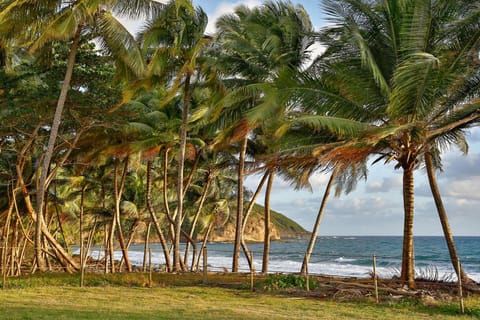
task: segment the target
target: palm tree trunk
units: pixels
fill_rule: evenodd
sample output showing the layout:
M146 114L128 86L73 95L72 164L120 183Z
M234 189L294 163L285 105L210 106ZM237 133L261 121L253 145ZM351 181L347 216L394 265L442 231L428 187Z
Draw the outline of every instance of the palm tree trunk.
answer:
M203 253L203 248L205 248L208 241L209 236L213 227L215 223L215 220L212 220L209 225L205 234L204 237L201 248L200 247L200 252L197 257L197 259L195 265L195 270L198 270L199 263Z
M268 177L268 172L266 172L263 176L257 187L257 188L251 200L250 201L244 216L241 234L243 235L245 234L245 230L247 223L249 217L255 204L255 202L260 192ZM249 268L252 269L253 267L253 262L248 248L242 235L241 244L242 248L247 259L248 265L249 263Z
M270 243L271 231L270 222L271 218L270 209L270 198L275 172L272 168L269 172L269 177L266 190L264 203L265 205L265 213L264 224L265 222L264 231L264 245L263 254L262 271L263 275L268 273L268 265L269 259Z
M456 248L453 236L448 220L447 214L444 206L441 197L436 178L432 158L432 154L429 152L425 152L425 160L427 172L428 177L431 190L436 206L442 227L444 235L446 241L453 267L458 277L462 279L462 282L466 283L470 283L474 280L468 277L460 263L460 260ZM457 268L460 264L460 270Z
M237 196L237 206L236 223L235 236L233 256L232 268L232 272L238 272L239 264L240 246L242 241L243 213L243 203L244 205L243 192L244 169L248 137L246 134L242 141L240 152L238 168Z
M171 215L168 199L168 166L169 158L168 160L169 149L167 146L164 151L164 156L163 177L163 189L164 207L166 216L169 223L170 231L170 239L173 243L175 233L174 224L170 223L173 219Z
M121 224L120 208L121 198L123 193L129 161L128 156L125 159L124 167L121 178L120 185L118 185L117 168L117 163L115 166L114 178L115 208L115 213L116 218L115 218L117 230L117 234L120 246L122 253L128 272L132 271L131 265L128 256L128 252L126 247Z
M414 289L415 287L414 251L413 227L414 219L414 174L413 163L412 165L403 166L403 188L404 210L404 228L403 241L402 262L402 266L400 280L407 284L410 289Z
M146 273L147 263L147 255L149 251L149 242L151 227L152 223L150 220L147 225L147 229L144 241L144 252L143 257L142 272ZM169 270L167 269L167 271L171 271Z
M308 266L310 259L312 253L318 236L319 229L325 210L329 195L334 181L338 173L337 167L332 173L326 187L315 223L307 248L303 261L301 269L301 273L305 274L307 272Z
M43 272L47 271L47 265L43 254L42 227L44 220L43 213L45 192L48 187L46 184L47 175L49 170L51 160L53 156L54 146L58 133L64 106L66 101L67 94L69 89L75 61L76 54L81 34L82 27L78 25L77 31L73 39L70 49L65 76L56 108L53 120L49 138L42 164L40 174L40 178L38 182L36 196L36 212L37 214L34 245L35 249L35 255L38 267Z
M80 286L83 287L84 281L84 248L83 227L83 222L84 204L84 200L86 185L82 186L81 193L80 205L79 222L79 231L80 249L79 247L80 255L80 259L81 277Z
M210 173L208 173L201 197L200 196L200 201L191 224L191 227L189 232L189 236L193 241L193 237L198 219L202 211L204 203L207 197L208 192L211 182L211 177ZM188 257L190 246L190 242L187 242L185 249L184 258L184 263L187 267L188 269ZM195 257L194 255L192 258L192 263L191 268L193 269L194 265ZM193 245L195 246L194 242Z
M172 267L170 259L170 252L165 238L157 219L156 214L153 207L151 203L151 172L152 162L148 160L147 165L147 170L146 193L146 202L148 210L156 231L159 237L160 242L163 250L167 268L167 271L172 271ZM148 231L147 236L146 244L148 240L149 231ZM150 229L150 223L149 226Z
M180 139L180 143L178 165L177 197L177 213L175 219L174 253L174 271L181 271L180 254L180 246L181 226L183 218L183 187L184 167L186 147L187 129L189 108L190 92L190 75L188 72L185 78L183 103L182 114L182 122Z

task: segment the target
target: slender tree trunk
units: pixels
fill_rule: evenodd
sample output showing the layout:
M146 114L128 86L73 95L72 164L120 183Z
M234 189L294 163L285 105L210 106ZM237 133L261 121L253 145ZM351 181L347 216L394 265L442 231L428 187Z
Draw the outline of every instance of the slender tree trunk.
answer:
M129 157L126 157L124 167L121 178L120 185L118 185L117 172L117 166L115 166L114 178L115 200L115 209L117 233L121 250L128 272L131 272L132 270L128 255L128 251L126 247L121 224L120 208L121 198L123 193L129 161Z
M87 244L84 250L83 263L82 267L84 270L88 261L88 257L90 252L91 247L93 243L93 239L96 232L97 224L97 217L95 217L93 224L93 225L90 230L89 233L87 240Z
M168 156L169 152L169 148L167 146L164 151L164 156L163 177L163 189L164 207L167 218L169 224L171 241L172 242L174 241L174 237L175 231L174 226L175 225L170 222L175 218L172 218L168 199L168 164L169 160Z
M460 260L456 248L453 235L450 227L446 211L441 198L440 192L438 186L431 154L430 152L425 152L425 160L428 178L432 194L434 199L444 235L446 241L453 267L458 277L462 279L462 282L466 283L470 283L474 280L468 277L460 263ZM460 264L460 270L457 268Z
M167 243L157 219L156 214L153 207L151 203L151 172L152 162L148 160L147 165L147 171L146 194L146 202L148 210L156 231L159 237L160 242L163 249L165 259L167 268L167 271L172 272L172 267L170 259L170 252ZM150 233L148 232L147 236Z
M67 94L69 89L75 61L76 54L80 39L82 27L78 25L77 31L73 39L70 49L65 76L56 108L53 120L47 147L40 171L40 178L37 185L36 200L37 200L36 207L37 221L35 231L35 255L39 269L43 272L47 271L47 265L42 250L43 245L42 236L42 224L44 224L43 210L45 191L49 188L46 184L47 175L49 170L50 164L53 154L55 142L57 138L63 110L66 100Z
M263 176L257 187L257 188L251 200L250 201L244 216L241 234L243 235L245 234L245 230L248 220L249 217L255 204L255 202L263 186L267 180L269 174L266 172ZM253 267L253 262L248 248L246 244L243 236L242 236L241 243L242 248L247 259L248 265L249 263L249 268L252 269Z
M126 249L127 253L134 239L136 231L138 228L140 223L140 219L136 217L130 228L128 234L128 238L125 245ZM124 262L125 264L125 259L122 257L119 268L121 270L123 267Z
M80 261L81 275L80 286L83 287L84 281L84 265L85 267L84 259L84 247L83 228L83 224L84 202L84 198L86 186L86 184L82 187L81 192L80 208L79 223L79 227L80 249Z
M144 241L144 251L142 268L142 272L146 272L147 264L147 255L149 251L149 242L151 227L152 223L150 220L147 225L147 229ZM171 271L169 270L167 269L167 271Z
M205 248L208 241L209 236L213 227L215 223L215 220L212 220L209 225L205 234L204 237L201 248L200 247L200 252L198 255L195 265L195 270L198 270L199 263L203 253L203 248Z
M189 237L193 240L193 237L198 219L202 211L204 203L207 197L208 192L211 182L211 178L210 173L208 173L201 197L200 196L200 201L199 203L193 219L191 225L189 233ZM187 267L188 269L188 257L190 246L190 242L187 242L185 249L184 258L184 263ZM195 257L192 257L192 263L191 267L193 268L194 267L194 263ZM195 246L194 242L193 245Z
M262 273L267 275L268 271L269 255L270 248L271 228L270 223L271 219L270 206L270 198L271 192L273 185L273 181L275 176L275 172L272 168L269 172L269 176L265 196L265 202L264 200L265 207L264 216L265 214L264 239L263 259L262 266Z
M178 165L177 197L177 213L175 219L174 253L174 271L181 271L180 243L181 229L181 225L183 218L183 187L184 167L186 147L187 130L189 109L190 91L190 81L191 75L187 73L184 84L184 92L182 114L182 122L180 139L180 143Z
M243 234L242 236L243 218L244 193L243 191L244 169L246 153L248 138L246 134L242 141L241 146L239 158L238 171L237 194L237 208L236 221L235 236L232 267L232 272L238 272L239 264L240 248L242 240Z
M2 235L3 239L3 246L1 249L1 259L2 257L1 263L3 279L3 288L5 288L6 280L6 278L8 274L8 269L7 256L9 243L10 223L14 207L14 202L13 197L11 201L10 199L10 204L8 208L3 231ZM15 192L14 188L11 193ZM13 255L12 254L11 259L13 259ZM13 247L13 242L12 245Z
M403 166L403 188L404 210L404 228L403 241L402 262L402 266L400 279L411 289L415 289L414 250L413 228L414 218L414 170L413 165L414 164Z
M313 252L316 241L318 237L319 228L323 217L328 199L330 194L331 188L336 177L338 173L337 167L332 173L327 184L321 203L317 216L311 236L307 248L303 261L301 269L301 273L304 274L307 272L308 266L312 252Z

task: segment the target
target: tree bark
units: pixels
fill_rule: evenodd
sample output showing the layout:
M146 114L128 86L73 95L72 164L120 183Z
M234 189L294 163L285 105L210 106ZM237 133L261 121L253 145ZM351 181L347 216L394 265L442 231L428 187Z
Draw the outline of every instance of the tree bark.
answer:
M413 164L410 164L403 167L403 189L404 211L404 228L403 241L402 262L402 266L400 279L411 289L415 289L414 250L413 228L414 218L414 171Z
M265 203L264 213L265 217L264 218L264 246L263 251L262 272L263 274L267 274L268 272L269 253L270 249L271 227L270 226L271 217L270 208L270 197L274 178L275 174L275 170L271 169L269 172L269 176L267 185L266 189L265 198L264 205Z
M244 202L243 195L244 169L248 137L246 134L242 141L241 146L239 158L238 171L237 194L237 206L236 221L235 236L232 267L232 272L238 272L239 264L240 246L242 241L243 213L243 208Z
M470 283L474 280L468 277L460 263L460 260L456 248L453 235L450 227L447 214L445 208L443 204L437 182L436 176L434 171L434 167L432 159L432 154L429 152L425 152L425 160L428 178L431 191L434 199L444 235L446 241L453 267L458 277L462 279L462 282L466 283ZM460 265L460 271L458 266Z
M35 232L35 255L38 267L43 272L47 271L47 267L45 259L43 255L42 226L44 222L43 212L45 192L48 188L46 181L48 172L53 154L55 142L57 138L62 115L73 72L77 50L80 39L82 27L78 26L72 43L70 47L70 51L67 64L67 68L54 116L47 146L40 171L40 178L37 185L36 201L37 199L36 210L37 218Z
M303 261L301 269L301 273L304 274L307 272L308 266L310 259L312 253L318 236L319 229L325 210L326 206L333 183L338 173L338 169L334 169L330 177L326 187L319 210L309 242Z

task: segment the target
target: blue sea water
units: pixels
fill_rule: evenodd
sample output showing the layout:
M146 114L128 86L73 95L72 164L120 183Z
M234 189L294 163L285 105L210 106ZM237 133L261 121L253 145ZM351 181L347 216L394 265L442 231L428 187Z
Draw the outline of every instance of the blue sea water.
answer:
M402 237L392 236L328 236L318 238L314 251L310 259L309 272L313 274L318 274L361 277L368 277L372 271L373 254L377 260L377 270L380 277L391 277L398 274L401 266ZM437 279L456 280L450 260L445 240L441 237L414 237L416 273L420 275L431 275L438 272ZM307 241L271 242L269 272L299 273L307 245ZM480 237L455 237L455 243L464 269L475 281L480 282ZM233 243L207 243L208 269L213 270L231 269ZM263 243L252 243L247 245L253 253L256 270L261 270ZM134 245L130 247L129 254L130 259L134 264L141 265L143 261L143 245ZM158 244L152 244L152 263L157 264L164 264L163 252ZM247 260L242 254L240 261L240 271L248 271ZM102 251L90 252L93 257L100 256ZM116 258L121 259L121 252L116 252Z

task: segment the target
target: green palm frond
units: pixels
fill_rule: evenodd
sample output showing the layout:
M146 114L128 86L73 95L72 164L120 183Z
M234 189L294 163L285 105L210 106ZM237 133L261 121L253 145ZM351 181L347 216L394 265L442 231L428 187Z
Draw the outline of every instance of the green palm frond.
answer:
M439 68L439 59L429 53L421 52L409 55L407 59L398 66L394 75L394 88L391 97L391 102L387 109L387 114L393 118L398 118L399 116L410 115L415 119L417 118L424 119L425 115L432 105L432 102L435 97L435 86L431 85L434 78L435 68Z
M364 131L369 127L364 123L344 118L332 117L327 116L305 115L298 115L296 118L291 120L291 125L304 125L309 127L315 131L321 131L322 129L326 129L330 131L336 135L341 139L351 137L357 137Z
M109 12L103 12L96 16L98 30L101 35L99 40L103 50L114 57L117 65L122 64L121 70L128 70L132 73L134 77L139 77L145 69L145 62L138 44L134 38L122 24Z
M35 41L30 48L30 52L34 52L43 46L48 42L54 40L67 40L73 37L81 24L83 24L86 18L87 14L82 6L77 6L73 7L68 7L62 10L62 12L54 17L52 21L48 21L43 33Z

